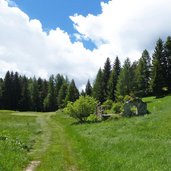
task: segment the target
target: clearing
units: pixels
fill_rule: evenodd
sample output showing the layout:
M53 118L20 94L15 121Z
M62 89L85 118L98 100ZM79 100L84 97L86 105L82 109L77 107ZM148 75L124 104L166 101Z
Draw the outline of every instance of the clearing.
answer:
M61 112L44 113L26 112L0 111L0 170L7 171L24 171L31 161L40 161L40 163L36 169L38 171L104 171L130 171L135 170L142 171L146 170L151 171L169 171L171 167L171 97L168 97L157 99L152 97L143 99L148 103L148 108L151 114L140 117L124 118L109 120L100 123L88 124L77 124L75 120L65 115Z

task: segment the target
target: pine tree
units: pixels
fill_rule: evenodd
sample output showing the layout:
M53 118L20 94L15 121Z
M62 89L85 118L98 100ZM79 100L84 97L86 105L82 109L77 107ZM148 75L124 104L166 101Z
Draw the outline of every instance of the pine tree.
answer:
M134 82L133 81L133 74L134 76L132 69L131 63L129 59L130 58L127 58L124 63L123 68L121 71L120 75L119 76L117 84L117 88L116 93L117 97L121 96L130 95L132 93L133 93Z
M37 80L34 76L33 80L31 80L31 89L30 87L31 91L30 89L31 95L31 107L33 111L38 111L38 106L39 98L39 94Z
M94 83L93 90L93 97L95 98L102 103L103 102L105 101L104 97L103 84L102 86L103 80L103 74L101 68L100 68L98 72Z
M16 110L19 108L19 103L21 96L21 87L22 89L21 85L22 86L19 78L19 74L16 72L15 72L13 80L13 84L12 82L13 86L13 97L12 95L13 104L13 106L14 104L13 109Z
M160 97L164 95L164 89L167 85L167 66L166 59L164 53L163 41L160 39L159 39L156 44L155 50L153 54L153 58L152 65L153 63L152 70L152 76L151 85L153 92L156 97Z
M82 90L80 94L82 96L86 96L86 94L84 90Z
M68 86L66 82L63 82L63 83L59 91L57 100L58 104L59 109L60 108L64 108L65 106L65 100L67 93Z
M58 73L55 79L55 93L56 99L58 99L59 91L61 87L63 84L63 83L65 80L63 76L59 74Z
M139 60L136 73L136 81L137 87L136 94L141 97L147 96L149 94L150 86L149 88L150 78L150 68L151 70L150 58L149 54L147 50L144 50L142 54L142 56Z
M104 101L107 100L108 95L109 91L109 86L108 85L110 77L111 71L111 65L110 60L108 57L104 65L103 73L103 77L101 78L103 78L102 83L104 93L103 91L104 98Z
M75 84L74 80L72 80L68 88L67 93L65 100L66 105L68 101L72 102L76 101L79 97L79 92Z
M91 96L92 94L92 87L89 80L88 81L86 85L85 92L86 96L87 95Z
M167 85L169 93L171 93L171 37L169 37L171 36L167 37L167 39L164 45L164 54L167 61Z
M12 86L12 80L11 75L9 71L8 70L5 76L4 81L4 82L2 90L2 94L4 109L11 110L12 110L12 101L11 97L13 89Z
M31 108L31 102L29 89L28 80L25 76L20 78L21 80L20 79L21 83L21 88L22 86L21 91L21 95L19 103L19 105L18 109L21 111L27 111L31 109L30 106Z
M57 108L57 103L55 93L55 89L54 76L52 75L49 79L48 92L47 96L44 100L44 107L45 111L55 111Z
M109 89L108 94L108 99L115 101L116 97L115 93L116 89L116 87L118 79L121 69L120 62L118 57L116 57L113 67L112 72L110 76L109 82L108 85Z
M3 87L3 80L4 79L0 78L0 109L3 109L3 99L2 95Z
M37 107L37 111L42 112L43 111L43 107L44 97L45 99L43 92L43 80L40 78L39 77L37 81L38 89L38 100Z

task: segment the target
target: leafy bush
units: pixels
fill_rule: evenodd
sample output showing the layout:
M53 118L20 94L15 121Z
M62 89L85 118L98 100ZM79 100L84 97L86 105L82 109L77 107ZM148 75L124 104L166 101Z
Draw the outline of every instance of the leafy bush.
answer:
M123 110L123 104L119 102L118 103L114 103L112 108L112 112L117 113L115 114L120 114Z
M95 122L99 121L99 119L95 114L91 114L87 117L87 121L90 122Z
M106 100L102 105L103 109L104 107L105 113L111 113L109 111L111 110L113 103L113 101L111 100Z
M93 97L87 96L83 97L85 96L80 96L80 98L78 99L73 103L70 102L64 110L64 112L68 114L72 117L78 120L78 121L82 122L86 121L86 118L91 114L95 113L97 102Z

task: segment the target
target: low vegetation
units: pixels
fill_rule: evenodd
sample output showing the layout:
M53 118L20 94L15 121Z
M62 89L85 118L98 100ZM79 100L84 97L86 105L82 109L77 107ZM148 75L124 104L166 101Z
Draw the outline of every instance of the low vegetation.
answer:
M171 124L170 105L171 97L167 96L168 97L157 99L153 97L142 99L147 102L150 114L144 116L127 118L123 117L119 118L114 117L109 120L103 121L99 123L88 123L82 124L76 123L76 120L63 112L59 111L56 113L39 113L3 111L0 112L0 130L4 130L0 132L0 170L10 171L13 170L19 171L24 169L31 160L40 160L41 162L37 169L41 171L51 170L58 171L78 170L83 171L102 171L107 170L128 171L137 170L142 171L146 170L155 171L168 171L171 167L171 147L170 143L171 137Z

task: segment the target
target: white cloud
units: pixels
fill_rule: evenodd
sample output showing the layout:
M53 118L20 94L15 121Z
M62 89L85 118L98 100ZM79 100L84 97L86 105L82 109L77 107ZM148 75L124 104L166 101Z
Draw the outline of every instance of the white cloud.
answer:
M89 14L88 16L84 16L76 14L70 17L74 24L75 29L84 37L91 39L96 45L99 51L102 49L108 51L106 52L112 51L109 54L117 54L123 59L128 56L133 59L137 59L142 51L142 50L146 48L150 50L154 47L155 41L160 37L164 38L169 35L171 35L171 24L170 20L171 16L171 1L169 0L133 0L113 0L106 3L101 3L102 9L102 13L96 16Z
M82 87L87 81L87 79L93 79L99 67L103 66L107 56L114 59L117 54L123 60L128 56L133 59L137 59L144 48L151 50L154 46L155 41L160 37L164 38L168 35L171 35L171 24L170 20L171 16L171 0L148 0L113 0L108 3L101 3L102 9L102 13L96 16L89 14L88 16L76 15L69 17L71 18L78 33L75 34L78 42L72 43L69 34L59 28L49 31L48 33L43 31L40 21L35 19L31 20L28 15L19 9L15 4L8 6L8 3L13 1L0 0L0 76L5 74L6 70L13 70L29 76L37 75L35 76L47 77L51 74L55 74L59 73L68 75L70 78L74 78L79 86ZM83 39L90 40L96 44L97 48L91 51L84 47L82 41Z
M88 78L93 79L95 75L99 65L95 65L96 60L91 51L87 49L85 49L82 43L78 41L79 42L72 43L70 39L69 34L58 28L55 30L51 30L47 33L43 31L40 21L36 19L32 20L23 12L19 8L15 7L8 6L8 1L0 0L0 61L0 76L3 76L7 70L12 70L17 71L28 76L32 76L34 75L43 77L47 77L51 74L55 74L59 73L63 74L68 75L70 79L74 78L80 87L84 84Z

